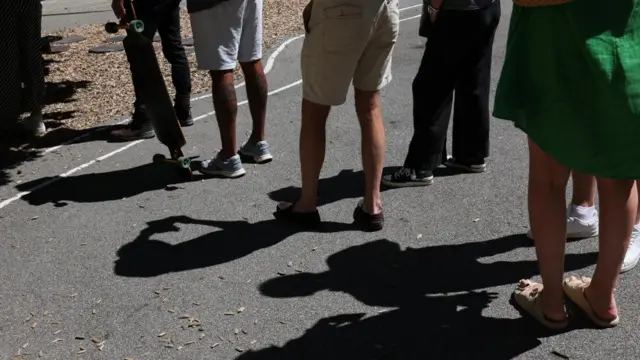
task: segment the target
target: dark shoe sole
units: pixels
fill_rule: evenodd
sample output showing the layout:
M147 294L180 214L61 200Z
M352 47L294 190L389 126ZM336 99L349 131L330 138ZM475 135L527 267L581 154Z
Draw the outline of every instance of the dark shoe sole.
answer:
M382 179L381 183L385 186L393 188L417 187L423 187L432 185L434 181L433 177L421 181L398 182L397 182L385 180L386 179Z
M384 226L384 217L383 213L375 215L370 214L365 212L359 204L355 209L353 215L354 222L362 231L369 232L374 232L382 230Z
M283 209L278 206L277 205L276 210L273 215L276 219L281 221L290 223L306 229L315 229L319 227L321 223L321 219L318 211L311 212L307 213L298 213L293 210L295 206L295 201L287 208Z
M140 140L144 140L154 138L156 136L154 132L150 132L152 133L147 133L141 134L137 136L127 137L126 138L122 137L114 136L110 135L108 141L114 143L128 142Z
M479 167L474 167L467 165L462 164L455 162L446 161L444 165L450 168L451 168L463 170L467 172L474 173L481 173L485 172L486 168L486 164L480 165L475 165Z
M196 122L192 119L188 119L190 120L180 121L181 128L182 127L189 127L194 125L195 123Z

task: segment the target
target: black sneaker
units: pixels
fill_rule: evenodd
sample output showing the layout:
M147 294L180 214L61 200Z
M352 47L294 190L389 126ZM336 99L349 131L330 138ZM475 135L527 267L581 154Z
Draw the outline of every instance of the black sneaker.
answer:
M176 104L174 107L176 114L177 117L182 127L186 127L194 125L194 121L192 115L191 110L189 106L180 106Z
M484 159L470 159L466 160L453 158L454 157L449 157L445 162L445 166L452 168L459 169L469 172L476 173L480 173L485 172L486 168L486 164Z
M434 179L433 172L429 171L416 171L416 170L403 167L394 173L382 176L382 184L391 187L410 187L427 186L432 184Z
M188 127L194 125L194 121L190 111L187 117L183 118L179 118L180 125L183 127Z
M194 125L194 122L191 111L191 105L190 96L176 96L174 99L174 109L179 122L182 127L186 127Z
M129 123L117 128L110 133L110 141L117 142L124 142L145 139L149 139L155 137L155 133L150 120L145 113L141 111L138 111L133 114L132 119Z

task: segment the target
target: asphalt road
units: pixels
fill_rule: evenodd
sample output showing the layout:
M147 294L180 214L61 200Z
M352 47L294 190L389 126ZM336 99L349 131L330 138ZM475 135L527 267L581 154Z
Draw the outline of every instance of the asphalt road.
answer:
M42 1L43 7L42 30L44 33L53 32L65 28L72 28L88 24L97 23L102 23L108 21L113 21L114 16L110 6L111 2L108 0L46 0Z
M0 190L0 359L11 359L20 352L24 359L261 359L330 360L355 359L640 359L638 271L623 275L617 294L623 323L616 329L599 331L582 322L563 334L549 334L521 316L508 302L517 280L537 275L534 250L524 235L528 226L526 204L527 155L524 136L506 122L492 122L492 151L486 174L439 176L432 187L384 191L386 227L381 233L365 234L350 228L352 211L361 194L362 176L359 151L359 129L351 101L333 110L328 127L328 148L321 184L321 214L327 225L321 233L297 232L272 220L276 200L293 199L299 190L298 139L301 90L298 59L301 43L297 38L279 54L268 77L273 94L269 101L268 135L275 161L263 166L247 165L247 176L236 180L202 178L186 183L171 168L150 164L153 154L166 152L156 140L124 144L105 143L98 134L50 151L5 173L8 181ZM417 33L419 8L403 10L401 32L394 58L394 81L383 91L388 150L386 163L393 168L402 162L412 130L410 85L426 42ZM209 156L220 143L214 117L205 116L187 131L189 155ZM589 274L598 253L595 239L568 244L567 272ZM495 42L494 87L502 63L511 4L505 0L503 19ZM248 108L240 106L238 136L240 140L251 127ZM196 117L212 112L210 97L193 103ZM418 0L401 0L401 7L416 5ZM244 88L239 88L239 99L244 100Z
M43 33L53 32L67 28L73 28L89 24L102 23L109 21L114 21L114 16L111 7L111 0L42 0L43 8L42 29ZM181 6L186 8L186 2L183 0Z

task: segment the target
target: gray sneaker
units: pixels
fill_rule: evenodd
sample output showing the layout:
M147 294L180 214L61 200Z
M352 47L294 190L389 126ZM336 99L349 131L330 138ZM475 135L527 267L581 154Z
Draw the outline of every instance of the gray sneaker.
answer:
M248 141L243 144L239 150L239 154L243 157L250 159L256 163L261 164L265 163L270 162L273 158L269 151L268 147L268 143L265 141L261 141L251 145Z
M236 155L224 161L220 156L218 151L212 159L203 161L201 164L200 172L208 175L219 176L230 178L235 178L243 176L246 172L241 161L240 156Z

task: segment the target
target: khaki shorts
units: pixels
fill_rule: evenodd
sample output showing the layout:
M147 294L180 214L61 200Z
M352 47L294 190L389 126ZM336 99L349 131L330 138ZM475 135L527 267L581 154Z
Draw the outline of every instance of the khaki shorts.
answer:
M306 22L308 33L304 41L301 56L301 68L303 83L303 95L305 99L319 104L335 106L345 103L351 81L357 90L369 91L378 91L391 81L391 56L398 36L399 26L399 11L398 0L314 0Z

